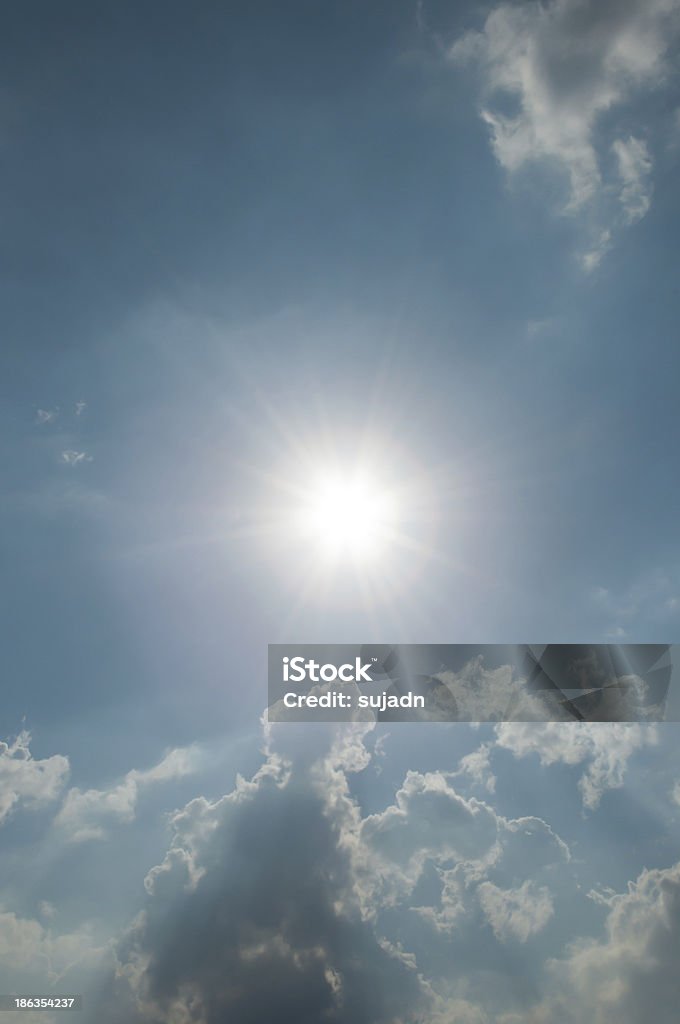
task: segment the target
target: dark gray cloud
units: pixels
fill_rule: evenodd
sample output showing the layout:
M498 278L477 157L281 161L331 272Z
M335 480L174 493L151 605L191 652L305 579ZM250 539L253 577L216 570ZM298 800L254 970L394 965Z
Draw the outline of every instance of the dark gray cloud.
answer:
M269 762L250 784L241 780L234 792L212 805L200 797L174 816L175 840L165 862L148 875L149 904L119 949L119 975L101 995L96 1019L112 1022L222 1022L291 1024L408 1022L417 1020L425 999L414 967L381 945L369 921L362 918L353 890L350 857L339 841L339 827L326 812L324 799L305 779Z

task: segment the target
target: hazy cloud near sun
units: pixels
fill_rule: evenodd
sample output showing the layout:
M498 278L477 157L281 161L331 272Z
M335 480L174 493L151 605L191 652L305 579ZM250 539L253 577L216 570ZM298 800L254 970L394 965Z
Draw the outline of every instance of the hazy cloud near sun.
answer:
M457 64L475 64L482 74L482 117L490 128L492 148L499 162L510 173L534 163L545 162L563 173L567 181L565 213L575 214L596 201L599 212L588 249L581 254L584 269L593 269L611 245L613 228L632 224L646 214L651 204L653 163L642 125L608 138L602 130L602 115L635 99L644 90L664 87L672 71L666 55L679 26L680 4L677 0L552 0L548 3L500 4L491 10L481 31L470 31L454 42L449 54ZM610 195L616 196L618 209L605 210Z

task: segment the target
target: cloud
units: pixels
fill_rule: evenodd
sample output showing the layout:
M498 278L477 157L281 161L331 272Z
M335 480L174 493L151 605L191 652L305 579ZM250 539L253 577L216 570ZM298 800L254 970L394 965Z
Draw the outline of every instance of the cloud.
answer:
M497 938L503 942L515 939L524 944L531 935L540 932L554 913L553 902L549 891L545 886L539 887L527 879L522 885L515 889L502 890L490 882L483 882L478 889L480 902Z
M80 464L93 461L93 457L86 452L69 449L61 452L60 457L60 461L63 463L73 467Z
M467 775L478 785L483 787L491 794L495 792L496 784L496 778L493 773L490 762L491 745L486 743L481 745L478 749L463 757L460 761L456 775Z
M36 920L19 917L15 913L3 911L0 907L0 967L18 970L31 967L43 966L50 981L55 981L84 957L89 957L93 950L93 938L89 928L83 927L74 932L55 935Z
M588 723L575 722L538 724L516 723L501 723L496 728L497 745L514 753L514 757L521 758L536 754L544 766L556 764L574 765L585 764L587 768L578 783L584 806L592 810L597 808L604 792L609 789L622 787L629 759L635 752L658 741L658 732L654 726L634 723Z
M599 230L590 248L581 254L581 263L584 269L589 272L595 270L599 265L604 257L612 249L612 231L606 228Z
M494 932L504 941L513 936L522 942L541 929L552 914L552 900L545 885L556 883L555 871L562 873L571 856L568 847L541 818L506 819L486 803L464 797L454 789L453 781L460 773L429 772L424 774L409 771L391 806L360 821L357 825L354 863L358 886L367 914L379 921L392 907L414 913L442 935L466 937L482 951L485 943L477 940L483 925L493 914ZM439 879L427 898L420 887L426 878ZM545 884L538 887L536 880L542 878ZM488 961L488 952L480 955Z
M456 63L474 63L481 71L483 82L482 118L490 128L492 148L500 164L510 173L537 164L555 167L567 180L566 212L573 214L611 190L618 194L620 224L630 225L644 216L650 206L652 161L645 142L631 135L606 142L602 115L633 100L643 88L661 87L668 71L666 53L678 26L679 0L551 0L547 3L500 4L491 10L481 32L468 32L455 42L449 54ZM582 257L585 269L594 269L611 244L612 218L595 232L596 241ZM618 188L607 165L612 151L617 165Z
M75 414L78 418L84 413L87 408L87 402L80 400L75 403L74 408Z
M678 993L677 965L680 959L680 862L667 869L644 870L626 892L609 898L610 909L606 922L606 937L600 941L585 939L571 944L566 958L552 961L549 966L557 993L546 998L527 1019L531 1022L554 1022L558 1024L580 1024L584 1019L599 1024L647 1024L651 1017L657 1024L673 1024L677 1021Z
M22 805L28 808L38 808L58 798L66 782L69 772L69 763L67 758L61 755L53 755L44 759L35 759L30 752L31 733L24 731L12 742L7 743L0 741L0 824L5 822L14 809Z
M179 748L169 752L157 765L145 771L131 770L119 784L104 790L91 789L84 791L76 787L69 790L54 823L56 827L63 830L70 842L78 842L106 838L108 826L114 823L129 823L134 820L140 788L151 784L181 778L195 771L197 766L197 754L195 748Z
M364 918L354 888L349 850L341 843L337 815L328 814L325 789L303 772L292 772L273 754L251 781L240 779L232 792L214 803L199 797L172 818L174 840L164 861L146 877L150 903L119 947L119 967L96 1012L102 1021L153 1022L160 1020L218 1024L227 1019L246 1024L293 1021L303 1024L395 1024L415 1020L427 1000L412 960L380 941L370 922ZM324 774L326 758L316 766Z
M645 216L651 204L651 187L649 180L652 168L652 162L646 144L642 141L631 136L626 140L617 140L613 143L612 148L617 159L619 174L622 184L620 199L623 209L626 223L631 224Z
M488 866L498 860L500 848L499 835L504 823L490 806L473 798L467 799L455 790L450 776L440 772L423 773L408 771L393 803L380 812L348 824L344 840L353 851L357 885L365 912L372 917L377 917L389 907L412 907L440 931L457 927L466 913L464 892L468 881L485 877ZM443 886L441 896L431 904L419 899L412 905L413 893L429 867L435 867Z
M487 986L492 960L483 937L491 919L502 943L524 943L541 931L553 910L545 878L564 865L569 853L545 822L535 818L505 820L484 804L461 797L442 773L408 772L392 803L379 813L363 816L348 787L348 773L365 771L370 760L364 740L370 726L314 730L310 749L296 749L289 732L268 725L268 759L250 781L239 777L232 792L214 802L199 796L172 816L173 840L163 861L149 871L144 884L150 901L118 945L118 965L95 1005L98 1020L131 1024L155 1024L158 1020L215 1024L229 1018L248 1024L261 1021L344 1024L446 1024L486 1020L484 1012L441 980L424 974L420 956L444 955L453 933L476 946L476 965ZM443 885L429 897L416 889L428 862L437 866ZM409 941L408 921L416 922L426 942L413 949ZM276 749L280 738L291 759Z
M370 770L370 724L318 727L268 724L264 763L250 780L238 776L233 790L218 800L197 797L169 817L173 838L165 856L145 876L146 904L116 945L116 964L97 995L87 997L93 1018L104 1024L221 1024L222 1020L349 1024L577 1024L613 1024L616 1010L624 1024L639 1024L623 997L637 940L641 972L653 967L645 997L651 1007L653 984L663 983L671 957L660 946L668 938L673 948L674 878L671 872L644 872L623 896L602 887L597 903L578 892L575 871L583 872L583 849L574 863L567 846L546 822L536 817L507 818L487 803L463 796L455 787L475 772L408 771L385 807L368 814L353 795L352 779ZM584 747L569 726L532 725L511 727L526 735L542 730L544 750L559 747L552 760L590 767L600 751ZM181 771L182 755L175 751L148 771L128 773L120 784L98 795L116 793L127 814L131 786L173 778ZM606 918L605 934L564 944L580 932L580 900L590 918ZM615 748L638 728L588 726L583 734L600 731ZM483 782L492 745L484 744L479 762ZM528 748L520 734L513 746Z
M39 408L36 413L36 423L43 425L53 422L58 417L58 409L48 410Z

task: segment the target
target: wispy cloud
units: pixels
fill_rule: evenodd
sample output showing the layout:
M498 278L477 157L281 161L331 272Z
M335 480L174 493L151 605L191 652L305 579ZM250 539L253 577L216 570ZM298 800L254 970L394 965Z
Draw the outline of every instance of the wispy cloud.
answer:
M597 808L606 790L622 787L629 761L634 754L645 747L658 743L658 732L654 726L635 723L590 723L583 729L584 722L566 723L503 723L496 727L498 746L511 751L516 758L524 758L534 754L538 755L541 765L546 766L557 764L586 766L579 782L584 807L593 810Z
M59 411L58 409L46 410L48 409L38 408L36 414L36 423L42 425L54 422L58 415Z
M539 163L559 169L567 179L567 194L563 212L574 215L596 200L605 200L610 192L618 197L618 215L611 214L594 229L594 240L581 257L584 269L594 270L611 245L613 227L633 224L647 213L651 202L652 159L645 141L633 135L607 140L601 126L603 114L632 100L644 88L662 86L667 69L666 56L671 38L678 29L679 0L629 0L619 3L606 3L595 0L553 0L549 3L501 4L492 9L481 31L469 32L455 42L449 54L456 63L475 63L483 77L481 116L490 129L492 147L500 164L510 173ZM616 175L607 170L607 154L615 155Z
M642 140L630 136L627 140L618 139L613 143L612 148L618 162L618 170L622 185L620 193L620 199L626 223L631 224L644 217L650 208L652 189L650 179L652 168L652 161L646 145Z
M103 839L106 835L108 826L115 823L128 823L134 820L140 788L153 784L181 778L196 771L198 755L196 748L178 748L171 751L157 764L149 769L141 771L134 769L127 773L121 782L104 790L93 789L83 790L76 787L69 790L55 821L56 827L63 830L70 842L79 842L92 839Z
M61 452L60 456L60 460L62 463L73 467L84 463L93 461L93 457L84 451L79 451L71 449L68 449Z

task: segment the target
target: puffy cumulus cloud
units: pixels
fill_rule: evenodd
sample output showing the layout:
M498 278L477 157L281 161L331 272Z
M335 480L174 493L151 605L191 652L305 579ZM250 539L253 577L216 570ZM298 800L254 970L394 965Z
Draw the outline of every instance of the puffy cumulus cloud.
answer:
M568 847L541 818L506 819L485 803L462 797L450 784L454 776L434 772L423 774L409 771L394 803L379 814L369 815L359 823L355 869L366 912L377 918L389 907L408 908L441 933L468 932L473 935L480 926L479 905L487 912L494 892L497 904L507 889L507 902L514 899L516 930L503 929L504 940L513 934L522 941L539 929L537 925L523 932L519 923L521 904L527 903L526 920L538 921L549 899L545 883L540 890L525 886L529 879L539 879L564 891L564 865L571 860ZM417 887L431 868L439 881L438 891L425 900Z
M370 922L363 917L354 888L350 851L341 841L341 829L327 805L320 774L317 781L272 754L250 782L239 778L233 791L218 801L194 800L172 818L174 838L166 859L147 876L148 904L119 948L117 973L101 996L96 1019L106 1021L218 1024L224 1021L316 1024L320 1021L359 1024L404 1024L422 1019L425 994L411 958L380 940Z
M104 790L71 788L67 793L54 823L65 835L70 842L104 838L107 834L107 826L116 822L125 823L134 820L140 787L183 777L195 771L198 763L198 754L196 748L179 748L171 751L156 765L144 771L132 769L119 784Z
M523 944L529 937L542 929L552 915L553 897L547 886L537 887L525 877L521 885L514 889L502 887L508 884L509 874L504 859L503 847L498 845L495 861L474 864L462 862L450 868L437 867L436 871L441 883L440 898L425 905L412 906L412 910L424 921L429 923L442 937L458 944L469 942L469 948L466 953L468 974L488 971L494 962L495 952L489 944L485 926L490 924L497 939L504 944L517 940ZM525 850L529 863L534 859L530 844L526 844ZM530 873L526 864L520 872L520 877ZM503 883L500 887L487 876L494 877ZM552 867L556 865L554 849Z
M364 815L351 792L350 777L369 765L368 724L327 727L268 725L265 762L250 781L238 776L233 790L217 801L197 797L171 817L173 838L165 858L146 875L148 903L118 947L118 965L96 1004L97 1020L130 1024L214 1024L228 1018L243 1021L349 1022L443 1024L452 1020L484 1020L462 990L441 990L442 979L433 977L426 966L434 948L444 950L454 934L467 945L469 927L475 948L471 962L480 979L489 977L488 922L492 914L503 943L520 945L538 933L548 915L548 887L568 860L568 849L544 821L534 818L506 820L487 804L460 796L447 773L408 771L392 802L379 813ZM427 892L421 886L428 872L436 884Z
M603 184L618 193L621 222L628 225L646 214L651 200L650 177L652 162L644 141L631 135L605 143L597 129L604 113L631 100L642 87L660 86L666 75L668 46L678 27L679 0L553 0L547 3L501 4L491 9L481 32L469 32L455 42L449 54L457 62L474 61L482 70L484 86L483 118L489 126L495 155L503 167L512 173L530 163L547 162L564 172L568 181L567 212L577 212L588 202L603 195ZM599 229L594 246L584 256L584 266L593 268L612 242L609 225ZM617 171L606 170L612 145ZM605 172L612 178L603 182Z
M548 967L553 992L521 1020L537 1024L580 1024L584 1019L597 1024L645 1024L651 1018L659 1024L675 1024L678 1018L678 984L677 967L680 957L680 863L666 869L644 870L624 894L610 896L605 938L601 941L585 939L572 943L565 959L551 961ZM508 1016L508 1024L519 1023L520 1017Z
M4 822L15 808L21 805L31 808L41 807L58 798L62 791L69 774L69 763L67 758L61 755L53 755L44 759L35 759L30 752L31 734L23 730L16 739L8 743L0 741L0 825Z
M479 899L485 914L497 938L504 942L514 938L523 944L532 935L542 930L554 912L553 901L549 891L545 886L539 887L527 879L519 888L504 890L489 882L482 882L478 889Z
M498 818L492 808L474 798L467 800L457 793L448 776L440 772L426 772L408 771L393 804L379 814L372 814L363 820L360 835L363 847L385 863L399 869L406 879L417 881L425 859L434 857L440 860L480 860L490 854L498 840Z
M636 723L588 723L574 722L536 724L518 723L501 723L496 728L497 745L510 751L519 759L536 753L542 765L550 766L556 764L574 765L585 764L586 768L579 781L584 806L591 810L597 808L604 792L609 789L622 787L629 759L636 752L659 741L656 726Z

